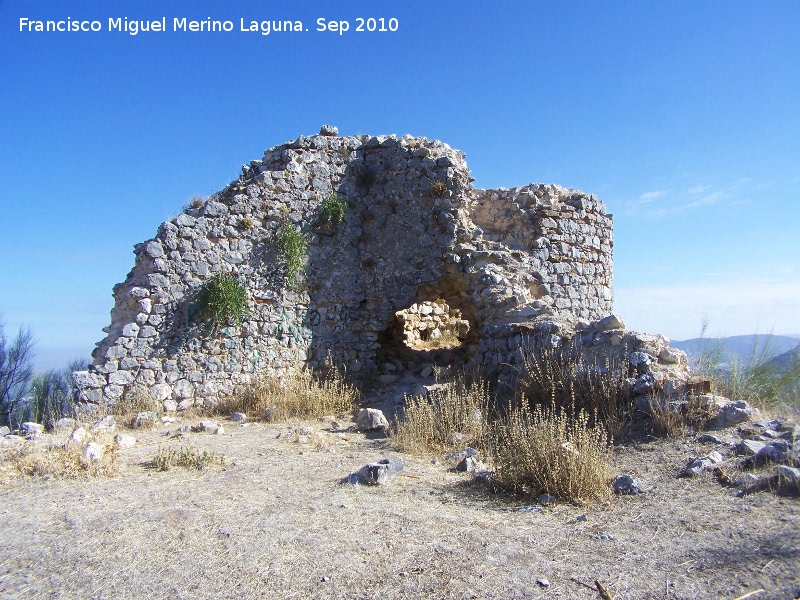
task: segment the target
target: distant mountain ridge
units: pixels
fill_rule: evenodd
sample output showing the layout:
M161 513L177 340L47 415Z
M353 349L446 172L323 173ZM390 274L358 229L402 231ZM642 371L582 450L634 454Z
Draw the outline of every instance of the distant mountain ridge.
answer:
M788 353L800 347L800 335L786 335L753 334L718 338L694 338L680 341L672 340L670 345L687 353L691 362L702 355L704 351L716 348L721 343L723 352L721 358L722 362L731 362L736 361L747 364L752 358L762 357L768 360L772 360L784 354Z

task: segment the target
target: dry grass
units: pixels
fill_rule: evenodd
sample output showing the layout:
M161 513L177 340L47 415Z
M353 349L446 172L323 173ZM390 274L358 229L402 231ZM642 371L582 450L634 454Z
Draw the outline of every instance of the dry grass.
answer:
M416 397L406 398L404 417L393 429L393 443L399 450L424 454L450 450L468 445L478 448L485 448L487 417L490 396L486 385L482 380L470 384L463 375L449 385L430 394L430 398ZM453 434L461 434L461 439Z
M17 448L7 448L0 455L0 485L22 477L72 479L78 479L92 477L110 477L118 474L117 456L116 449L106 444L103 459L98 462L87 461L82 454L80 445L72 443L38 446L26 443Z
M763 492L739 498L708 474L689 480L675 477L686 457L708 451L688 438L614 447L614 473L633 473L648 493L584 507L561 503L536 512L527 499L517 502L470 484L470 477L415 455L403 455L407 474L382 487L338 485L342 476L391 453L384 440L354 433L345 440L330 435L332 452L303 451L284 434L290 426L251 422L249 427L232 427L226 435L193 434L192 447L226 455L224 468L159 472L145 467L155 450L148 444L120 452L122 476L86 481L25 479L0 489L4 528L0 559L0 596L18 598L148 598L152 600L190 598L315 598L335 600L378 598L382 600L550 598L597 600L598 592L583 585L600 580L617 600L736 598L758 588L769 590L756 598L796 598L800 534L800 501ZM160 431L143 432L143 444L164 440ZM536 582L543 577L551 583L545 590Z
M602 364L591 364L584 353L573 345L560 348L543 348L525 353L517 388L517 393L522 402L534 406L546 407L553 406L561 410L574 414L582 412L591 416L592 424L595 417L603 424L612 437L618 437L625 423L629 421L633 411L632 403L625 392L629 366L626 360L608 359Z
M580 503L608 497L610 489L610 440L602 425L590 426L588 416L583 411L572 417L557 408L544 409L539 406L531 410L525 406L510 413L503 423L498 424L492 456L496 484L502 488L537 495L545 492L563 500Z
M359 391L336 371L332 369L326 377L317 377L306 371L302 371L280 379L266 376L259 377L242 393L224 400L214 409L219 413L241 412L253 417L262 417L271 422L278 422L296 418L320 418L324 416L352 412L360 397Z

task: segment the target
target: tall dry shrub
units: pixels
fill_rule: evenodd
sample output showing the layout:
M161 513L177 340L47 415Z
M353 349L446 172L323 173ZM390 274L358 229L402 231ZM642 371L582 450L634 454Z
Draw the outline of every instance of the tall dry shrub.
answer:
M592 363L574 342L563 347L553 348L536 344L525 352L517 384L517 404L533 407L554 407L563 412L576 415L581 412L591 416L589 421L593 426L595 417L604 425L612 436L617 436L633 412L631 400L626 393L626 380L629 370L629 362L623 358L604 358L602 363Z
M466 445L478 448L484 448L486 444L487 422L490 395L488 387L483 380L470 381L462 374L445 386L430 393L428 397L417 396L411 397L407 396L402 420L398 422L393 431L393 443L399 450L412 452L427 453L451 450Z
M516 492L525 492L535 495L546 493L567 501L583 503L607 496L609 492L610 470L610 439L602 424L590 425L588 415L583 410L571 415L556 406L530 408L524 405L512 411L495 427L494 445L491 452L496 484L501 488Z

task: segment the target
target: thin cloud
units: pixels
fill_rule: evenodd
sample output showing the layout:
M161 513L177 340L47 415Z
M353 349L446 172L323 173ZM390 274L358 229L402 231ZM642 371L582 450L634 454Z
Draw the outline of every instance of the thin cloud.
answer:
M712 186L707 184L699 184L692 187L682 194L676 194L663 190L646 192L640 195L636 201L629 203L625 210L626 214L648 221L657 220L678 215L683 215L700 210L704 208L724 203L731 206L749 203L749 199L740 195L747 194L762 187L766 184L754 184L750 178L743 178L724 188L716 189ZM668 202L654 202L666 196L670 197Z
M644 193L639 196L639 203L650 203L657 199L666 195L668 191L662 190L658 190Z

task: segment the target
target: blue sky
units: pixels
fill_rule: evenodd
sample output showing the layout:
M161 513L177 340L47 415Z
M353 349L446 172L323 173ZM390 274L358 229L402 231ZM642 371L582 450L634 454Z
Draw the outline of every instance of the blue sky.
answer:
M615 217L615 306L630 328L680 339L696 336L705 317L712 333L729 335L759 332L800 333L800 239L796 217L800 201L800 4L796 2L480 2L476 1L222 2L105 2L0 0L0 204L0 305L7 335L28 324L38 339L41 366L58 366L74 356L87 356L109 322L112 288L133 266L132 245L149 238L195 194L209 195L239 175L241 163L260 157L265 149L331 123L343 134L407 133L440 139L465 152L478 187L555 183L598 195ZM20 33L18 19L60 20L100 20L103 32ZM300 19L309 32L262 34L238 31L244 20ZM109 17L167 21L169 31L137 34L107 31ZM172 32L172 18L232 20L231 33ZM354 32L357 17L397 18L398 32ZM344 34L315 31L317 18L350 21L352 30Z

